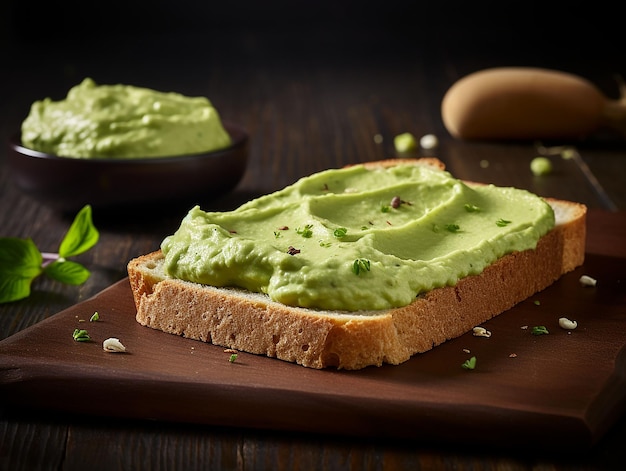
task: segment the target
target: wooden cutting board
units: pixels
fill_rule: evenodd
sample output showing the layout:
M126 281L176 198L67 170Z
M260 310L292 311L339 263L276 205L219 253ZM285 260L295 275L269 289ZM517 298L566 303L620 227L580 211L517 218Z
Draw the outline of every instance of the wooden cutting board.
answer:
M471 332L397 366L370 367L359 371L315 370L261 356L239 353L234 363L223 348L159 332L139 325L134 318L135 310L127 278L119 282L94 297L57 314L0 342L0 393L2 401L36 408L85 414L242 427L448 443L453 442L512 447L591 447L626 409L626 219L623 213L592 212L589 216L588 252L584 266L569 274L549 288L483 325L493 334L490 338L474 337ZM119 354L103 352L102 341L110 337L118 337L128 350ZM76 327L88 330L92 342L75 342L71 336ZM558 326L560 316L578 321L578 329L566 332ZM598 279L597 287L582 287L578 280L583 273ZM466 370L461 366L471 356L478 358L475 370ZM532 335L532 326L546 326L549 335ZM101 320L88 322L96 310Z

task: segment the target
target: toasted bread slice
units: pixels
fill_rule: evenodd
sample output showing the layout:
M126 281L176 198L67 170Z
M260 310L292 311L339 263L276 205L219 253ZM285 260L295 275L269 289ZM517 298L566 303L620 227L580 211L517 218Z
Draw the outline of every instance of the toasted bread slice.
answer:
M158 251L131 260L128 265L129 279L137 309L136 319L140 324L169 333L251 353L265 355L313 368L333 367L353 370L372 365L399 364L448 340L459 336L547 287L560 277L583 263L586 231L586 206L577 203L552 199L545 199L555 211L556 226L539 240L535 249L511 253L502 257L479 274L465 277L454 286L438 288L419 296L407 306L385 310L351 312L318 310L288 306L271 300L267 295L236 288L214 287L171 278L164 272L163 255ZM418 163L442 169L441 163L436 159L426 159ZM391 165L395 162L382 161L367 165Z

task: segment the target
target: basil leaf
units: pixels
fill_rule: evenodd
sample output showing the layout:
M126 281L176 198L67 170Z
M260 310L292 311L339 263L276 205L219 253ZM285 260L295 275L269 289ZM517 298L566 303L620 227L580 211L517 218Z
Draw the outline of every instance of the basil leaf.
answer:
M41 274L42 256L34 243L31 239L7 238L0 238L0 303L14 301L28 297L30 294L30 287L33 279Z
M90 205L86 205L80 210L66 234L60 245L59 254L62 258L66 258L80 254L92 248L98 241L99 237L99 233L93 224L92 219L92 211Z
M13 277L5 276L0 276L0 303L5 303L15 301L26 298L30 295L30 287L33 280L32 278L22 278L17 276Z
M51 278L66 284L78 285L83 283L90 277L90 271L80 264L69 260L57 260L44 268L45 274Z

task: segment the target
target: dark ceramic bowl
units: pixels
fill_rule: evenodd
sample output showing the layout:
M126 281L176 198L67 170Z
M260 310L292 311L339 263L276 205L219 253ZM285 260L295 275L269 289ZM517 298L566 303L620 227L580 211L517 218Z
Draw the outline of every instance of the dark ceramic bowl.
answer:
M54 156L22 147L19 134L12 137L9 143L8 161L13 181L23 192L57 209L71 211L79 209L87 203L95 207L111 207L141 203L168 202L198 198L204 199L228 192L238 184L245 171L248 158L248 135L244 129L234 124L225 122L224 126L234 143L228 148L207 153L182 156L139 159L82 159Z

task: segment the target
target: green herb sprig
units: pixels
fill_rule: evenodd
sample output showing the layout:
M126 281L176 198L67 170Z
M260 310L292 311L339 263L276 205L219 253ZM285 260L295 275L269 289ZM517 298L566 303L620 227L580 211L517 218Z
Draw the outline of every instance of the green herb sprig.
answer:
M91 340L87 330L81 329L75 329L73 333L73 339L78 342L85 342Z
M545 335L549 334L549 333L548 329L544 326L534 326L531 331L532 334L535 335Z
M313 233L312 229L314 225L310 224L306 224L308 225L305 225L304 229L296 228L296 233L300 235L305 238L309 238L312 237Z
M475 212L479 212L481 211L480 207L477 206L473 204L468 203L464 205L464 209L468 212L470 213Z
M85 205L79 212L62 240L57 253L48 253L40 251L31 238L22 239L12 237L0 238L0 303L11 302L26 298L30 295L32 281L43 273L48 277L66 284L79 285L85 282L90 276L90 271L82 265L67 259L85 252L94 246L99 241L99 233L93 224L91 206Z
M500 218L496 221L496 225L499 227L504 227L511 223L511 221Z
M461 366L462 368L467 370L471 370L475 369L477 361L476 357L474 356L472 356L472 357L466 360Z
M353 263L352 269L355 274L358 275L363 272L368 271L370 271L371 265L369 260L365 259L356 259Z
M346 236L348 231L348 229L344 227L338 227L340 228L336 228L333 233L334 237L338 238L342 238Z

